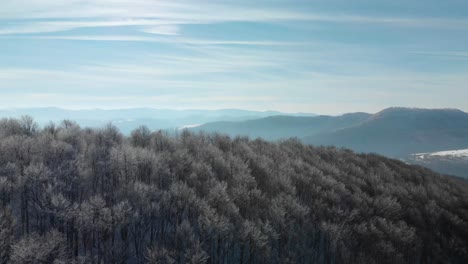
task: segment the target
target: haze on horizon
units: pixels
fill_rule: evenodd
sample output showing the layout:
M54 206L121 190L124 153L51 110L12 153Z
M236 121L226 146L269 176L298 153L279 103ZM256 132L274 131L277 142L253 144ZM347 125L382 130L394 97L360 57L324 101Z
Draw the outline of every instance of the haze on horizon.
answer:
M373 113L391 106L404 106L428 108L457 108L468 112L468 2L459 0L389 1L300 0L296 1L232 1L72 0L2 0L0 7L0 106L5 107L42 107L53 106L71 109L101 108L106 109L142 107L178 109L224 109L229 108L331 114L360 111Z

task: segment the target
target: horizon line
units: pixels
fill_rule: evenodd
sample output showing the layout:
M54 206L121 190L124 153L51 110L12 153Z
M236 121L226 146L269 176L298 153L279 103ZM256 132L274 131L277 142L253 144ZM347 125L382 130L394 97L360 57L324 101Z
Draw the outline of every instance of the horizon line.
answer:
M71 108L55 106L39 106L37 107L9 107L1 108L0 106L0 111L5 111L40 109L53 109L69 111L107 111L130 110L134 110L138 109L143 110L171 111L185 112L188 111L205 111L209 112L222 111L239 111L254 112L265 113L272 112L282 114L299 115L297 114L309 115L322 116L320 115L338 116L355 113L359 113L376 114L383 111L391 109L399 109L422 110L455 110L467 113L467 112L459 108L449 107L424 107L402 106L391 106L382 108L376 112L362 111L350 111L333 114L325 114L314 112L292 112L276 110L268 109L270 110L259 110L243 108L174 108L139 107L131 107L109 108Z

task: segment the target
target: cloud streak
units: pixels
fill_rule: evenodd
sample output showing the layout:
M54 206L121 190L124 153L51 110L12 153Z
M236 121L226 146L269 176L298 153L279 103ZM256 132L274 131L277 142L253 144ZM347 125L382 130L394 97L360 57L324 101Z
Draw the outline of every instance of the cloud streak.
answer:
M209 24L229 22L264 22L297 21L331 23L344 25L355 24L364 24L378 26L385 25L403 27L453 29L468 29L468 20L460 19L415 18L383 17L336 15L317 15L291 14L266 16L263 18L257 17L254 11L252 15L242 16L231 16L221 17L209 15L195 19L189 14L180 15L174 14L174 18L166 14L161 18L157 13L149 17L152 19L144 19L146 15L137 19L132 18L120 20L104 20L50 21L45 22L39 21L23 20L5 24L0 27L0 35L60 32L83 28L125 27L140 27L139 31L152 34L177 35L183 25L198 24Z
M133 35L62 35L44 36L40 35L38 36L24 36L18 37L24 39L32 39L55 40L85 41L98 41L121 42L142 42L165 43L175 44L198 45L229 45L252 46L304 46L311 43L305 42L270 41L265 41L261 40L257 41L241 40L220 40L184 38L185 37L169 38ZM164 34L160 31L159 35L169 35L174 36L178 34L170 34L167 32ZM12 38L3 36L3 38Z
M179 35L180 29L180 27L176 25L163 25L159 26L147 27L139 31L150 34L165 35Z
M184 23L180 21L173 21L153 19L121 19L119 20L105 20L99 21L95 20L73 21L46 21L48 22L36 21L32 22L28 21L13 22L3 26L0 30L0 34L6 35L7 34L16 34L39 33L57 32L73 30L73 29L86 28L113 27L128 27L143 26L148 27L148 29L154 28L155 30L159 28L159 31L172 32L176 32L180 28L175 24Z
M449 95L455 105L465 105L461 100L467 96L467 51L463 45L468 39L463 33L468 29L467 17L423 12L418 8L410 10L401 8L407 1L399 0L391 5L400 5L400 13L381 3L373 4L379 11L353 3L352 7L340 0L335 8L324 0L302 1L237 0L18 0L0 0L0 89L4 103L7 98L23 104L22 97L41 105L57 104L108 107L128 107L136 105L163 105L168 108L187 107L217 108L227 106L246 108L278 109L284 111L323 112L320 106L331 108L335 103L339 112L349 106L370 105L383 107L396 102L432 103L441 97ZM411 0L412 7L423 7L424 3Z
M419 51L417 52L413 52L414 54L428 56L436 57L440 57L448 59L464 60L468 60L468 52L463 52L449 51L429 52Z
M197 5L187 1L119 0L115 1L105 0L52 0L3 0L0 12L0 19L9 19L10 23L2 23L0 31L2 35L58 32L84 28L117 27L137 27L136 31L140 31L152 34L177 35L183 25L202 24L210 24L230 22L247 22L274 23L292 21L327 23L339 24L345 26L349 24L385 25L401 27L432 28L445 28L468 29L468 19L423 17L375 16L355 14L331 13L315 13L302 11L284 7L258 7L251 6L243 7L219 0L216 5L211 1L197 1Z

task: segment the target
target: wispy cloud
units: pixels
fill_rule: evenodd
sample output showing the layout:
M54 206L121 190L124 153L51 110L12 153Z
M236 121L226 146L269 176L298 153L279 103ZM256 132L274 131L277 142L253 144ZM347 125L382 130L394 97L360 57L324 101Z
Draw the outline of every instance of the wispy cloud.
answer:
M457 17L443 13L420 11L425 3L411 0L412 10L405 9L406 0L396 0L396 9L386 8L389 4L375 3L376 10L354 3L349 5L340 0L334 8L326 1L244 0L0 0L0 104L8 104L8 100L28 104L56 105L60 103L79 106L126 107L141 105L175 108L184 107L218 108L229 107L276 109L288 111L328 112L320 108L356 108L361 104L380 108L394 102L430 103L440 100L466 106L468 76L467 53L463 44L468 38L463 34L468 28L468 18L461 16Z
M392 72L366 76L341 76L311 72L296 79L283 77L272 80L258 78L250 79L242 79L226 76L211 80L199 80L178 77L190 72L183 67L183 61L167 68L161 67L126 65L104 65L84 66L69 70L47 70L12 68L0 68L0 89L2 93L1 103L5 106L18 106L18 102L27 106L45 106L50 105L82 108L99 106L104 107L116 107L153 106L172 108L205 108L240 107L260 110L275 109L285 111L299 111L336 113L351 109L368 110L368 100L380 108L396 102L409 105L417 99L417 106L429 106L429 102L437 102L441 106L463 107L466 96L468 76L463 75L421 74ZM210 68L210 62L199 60L199 67L192 67L200 74L216 70ZM451 87L450 93L455 96L449 101L445 100L446 87ZM236 70L238 66L221 65L226 72ZM35 80L34 87L30 87L30 80ZM326 108L327 103L331 108Z
M45 36L41 35L39 36L22 36L16 38L31 39L65 40L86 41L111 41L134 42L144 42L167 43L177 44L198 45L239 45L262 46L303 46L311 43L305 42L272 41L265 41L261 40L257 41L241 40L226 40L204 39L185 38L183 37L172 38L131 35L59 35ZM161 34L162 35L176 35L174 34ZM7 37L3 36L3 38L10 38L12 37Z
M136 29L148 33L170 35L174 35L178 33L183 25L194 24L207 24L229 22L273 22L296 21L348 24L362 24L387 25L405 27L458 28L468 28L468 20L464 19L412 16L407 17L395 16L376 16L356 14L330 13L319 13L305 12L284 7L258 7L253 6L241 7L225 1L199 1L195 4L191 1L119 0L115 1L105 0L72 0L68 1L60 0L3 0L0 12L0 19L9 19L11 23L3 23L0 27L0 34L17 34L40 33L66 31L80 28L103 27L120 27L125 26L144 27Z
M140 30L140 31L151 34L168 35L179 35L180 29L180 27L176 25L162 25L160 26L147 27L145 28Z
M298 21L336 23L345 25L350 24L391 25L389 26L411 27L468 29L468 20L458 19L422 18L378 17L367 16L333 15L292 14L287 13L261 17L263 13L249 12L245 12L248 14L240 16L230 15L223 16L208 14L204 16L197 18L189 13L181 15L176 14L172 17L168 14L155 14L151 16L142 16L137 19L111 20L97 20L91 21L87 20L67 21L37 21L25 20L8 23L4 23L0 28L0 34L4 35L57 32L66 31L82 28L117 27L144 27L138 31L154 34L173 35L177 35L183 25L194 24L204 24L230 22L259 22Z
M420 55L436 57L441 57L449 59L464 60L468 60L468 52L447 51L443 52L445 51L415 51L417 52L412 52L412 53Z
M159 28L159 31L174 32L178 31L178 27L174 24L184 23L180 21L175 21L152 19L121 19L119 20L104 20L100 21L96 20L68 21L45 21L47 22L39 21L24 21L7 23L0 28L0 34L15 34L38 33L42 33L66 31L79 28L96 28L100 27L145 26L149 28L154 27L155 29Z

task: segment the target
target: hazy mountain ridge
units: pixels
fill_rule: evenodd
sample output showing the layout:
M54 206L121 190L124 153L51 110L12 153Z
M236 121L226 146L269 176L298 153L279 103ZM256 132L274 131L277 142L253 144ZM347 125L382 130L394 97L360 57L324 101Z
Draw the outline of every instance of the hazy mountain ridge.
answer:
M0 117L10 117L17 118L23 115L28 115L32 117L42 126L47 124L51 121L55 122L59 122L65 119L70 119L78 122L81 126L98 128L102 127L108 123L112 123L118 127L123 133L127 134L132 130L141 125L145 125L153 130L166 129L174 129L180 127L196 124L202 124L217 121L242 121L278 115L303 116L312 116L315 114L303 113L294 113L288 114L276 111L254 111L239 109L199 110L195 109L191 110L174 110L168 109L146 108L110 109L95 109L73 110L51 107L45 108L29 108L7 109L0 109Z
M205 124L191 129L193 131L220 132L231 136L242 135L249 136L253 138L259 137L270 140L292 137L300 138L303 142L315 145L331 145L348 148L360 152L373 152L401 159L432 168L440 172L462 176L466 176L464 162L443 162L434 157L431 164L428 158L423 164L410 156L414 153L442 151L453 149L468 148L468 113L455 109L430 109L391 107L374 114L360 113L347 114L339 116L292 117L286 116L277 116L239 122L217 122Z
M339 116L330 116L322 115L310 117L275 116L266 117L264 118L239 122L215 122L202 125L192 129L194 131L217 132L228 134L232 136L242 135L254 138L258 137L270 140L282 139L292 137L302 138L311 135L330 132L359 124L367 119L371 115L366 113L351 113Z
M234 136L247 136L251 138L259 137L268 140L275 140L293 137L298 138L307 144L345 147L360 152L373 152L419 164L444 173L466 176L463 172L466 166L464 162L442 160L436 156L422 162L415 159L410 154L468 148L468 113L455 109L430 109L391 107L374 114L362 113L351 113L338 116L317 115L300 113L292 115L273 111L262 112L234 109L210 110L176 110L145 108L141 108L114 110L68 110L57 108L41 108L6 110L0 110L0 116L19 116L30 113L40 124L45 125L51 120L56 121L76 117L79 124L85 127L102 127L107 123L111 123L126 134L143 124L152 130L165 130L171 133L187 129L193 131L218 132Z
M395 157L401 157L415 153L439 151L468 147L468 114L462 111L454 109L428 109L395 107L382 110L376 114L358 113L353 113L336 116L295 117L287 116L275 116L243 121L227 121L207 123L190 129L194 131L216 132L225 133L232 136L242 135L254 138L259 137L270 140L294 137L300 138L306 143L318 145L332 145L350 148L357 151L368 152L374 152Z
M426 152L441 151L451 149L458 149L468 147L468 114L460 110L448 109L392 108L388 108L371 116L364 122L358 125L318 136L307 137L303 141L313 144L333 145L347 147L357 151L368 152L375 152L390 156L399 157L415 153Z

